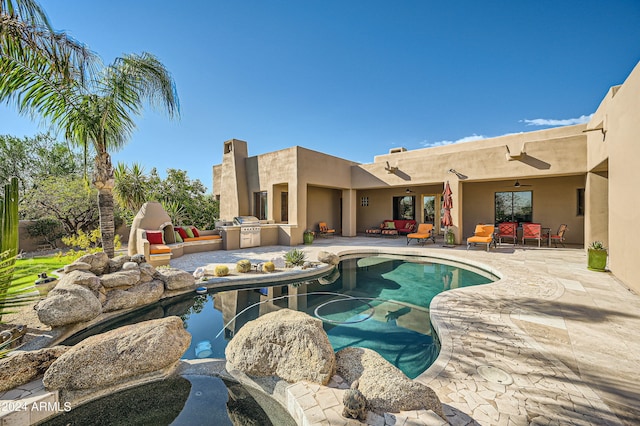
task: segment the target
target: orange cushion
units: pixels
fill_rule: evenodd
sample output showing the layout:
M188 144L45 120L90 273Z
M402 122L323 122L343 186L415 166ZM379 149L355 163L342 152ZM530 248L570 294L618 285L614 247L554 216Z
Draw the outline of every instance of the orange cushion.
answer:
M219 235L203 235L203 236L191 238L186 238L185 237L184 242L198 241L211 240L221 239L221 236Z
M473 237L469 237L466 242L483 243L489 243L493 240L492 237L474 236Z
M407 238L412 238L423 239L430 238L431 235L427 233L411 233L407 235Z
M167 246L163 244L151 244L150 247L150 254L156 254L171 253L171 249Z

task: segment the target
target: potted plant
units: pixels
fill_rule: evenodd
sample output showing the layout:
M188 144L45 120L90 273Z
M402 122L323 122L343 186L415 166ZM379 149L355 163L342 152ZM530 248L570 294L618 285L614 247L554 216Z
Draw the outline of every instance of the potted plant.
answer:
M588 270L598 271L602 272L606 270L607 256L607 250L601 241L593 241L588 247Z
M448 229L445 235L445 241L447 245L454 245L455 243L455 235L451 229Z
M309 245L313 243L314 237L314 232L311 230L308 229L304 231L303 236L303 241L305 245Z

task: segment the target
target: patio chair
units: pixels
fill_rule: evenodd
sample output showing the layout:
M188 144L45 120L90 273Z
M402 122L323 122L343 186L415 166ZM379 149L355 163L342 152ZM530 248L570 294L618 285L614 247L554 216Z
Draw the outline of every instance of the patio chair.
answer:
M420 223L416 232L407 234L407 246L413 238L414 239L423 246L427 240L430 239L435 243L435 236L433 233L433 224Z
M333 237L335 234L335 229L329 229L327 224L324 222L319 222L319 236L327 238L328 237Z
M474 246L479 243L483 244L487 244L487 250L488 252L492 243L496 248L496 242L494 237L495 225L489 225L477 224L473 236L467 238L467 251L470 247L472 243Z
M538 240L538 247L542 246L541 245L542 238L542 231L541 224L537 223L523 223L523 229L522 244L525 245L526 240Z
M557 248L557 244L559 243L564 247L565 247L563 242L565 241L564 235L568 230L568 226L565 224L561 224L558 230L556 235L552 234L549 236L550 240L550 242L553 242L555 247Z
M503 222L498 224L498 232L496 235L498 239L498 244L502 244L502 239L512 239L514 244L517 244L517 226L518 226L517 222Z

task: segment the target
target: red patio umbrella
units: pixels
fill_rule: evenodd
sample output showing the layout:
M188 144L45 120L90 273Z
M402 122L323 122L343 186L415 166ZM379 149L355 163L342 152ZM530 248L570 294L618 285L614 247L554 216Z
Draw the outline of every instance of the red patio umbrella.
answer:
M452 193L450 186L448 181L447 181L444 188L443 197L443 205L444 213L441 222L442 226L446 227L453 226L453 223L451 214L451 210L453 206Z

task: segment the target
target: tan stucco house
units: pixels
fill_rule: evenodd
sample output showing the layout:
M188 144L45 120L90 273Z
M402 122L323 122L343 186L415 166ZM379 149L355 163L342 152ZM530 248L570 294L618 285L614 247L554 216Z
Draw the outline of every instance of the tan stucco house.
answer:
M317 230L319 221L325 222L341 236L354 236L380 224L385 219L411 218L419 222L432 222L440 233L441 198L445 182L449 181L453 194L453 229L458 243L462 243L478 223L495 223L506 220L538 222L554 231L562 224L568 224L567 243L584 246L595 240L602 240L609 249L609 268L618 278L640 293L640 265L637 246L640 240L640 70L639 63L623 84L610 89L589 123L510 135L471 142L414 150L399 148L375 157L373 163L361 164L297 146L256 156L249 156L246 142L234 139L224 142L222 163L213 167L213 194L220 199L220 219L231 221L235 216L254 215L272 224L277 230L272 240L283 245L302 244L305 229Z

